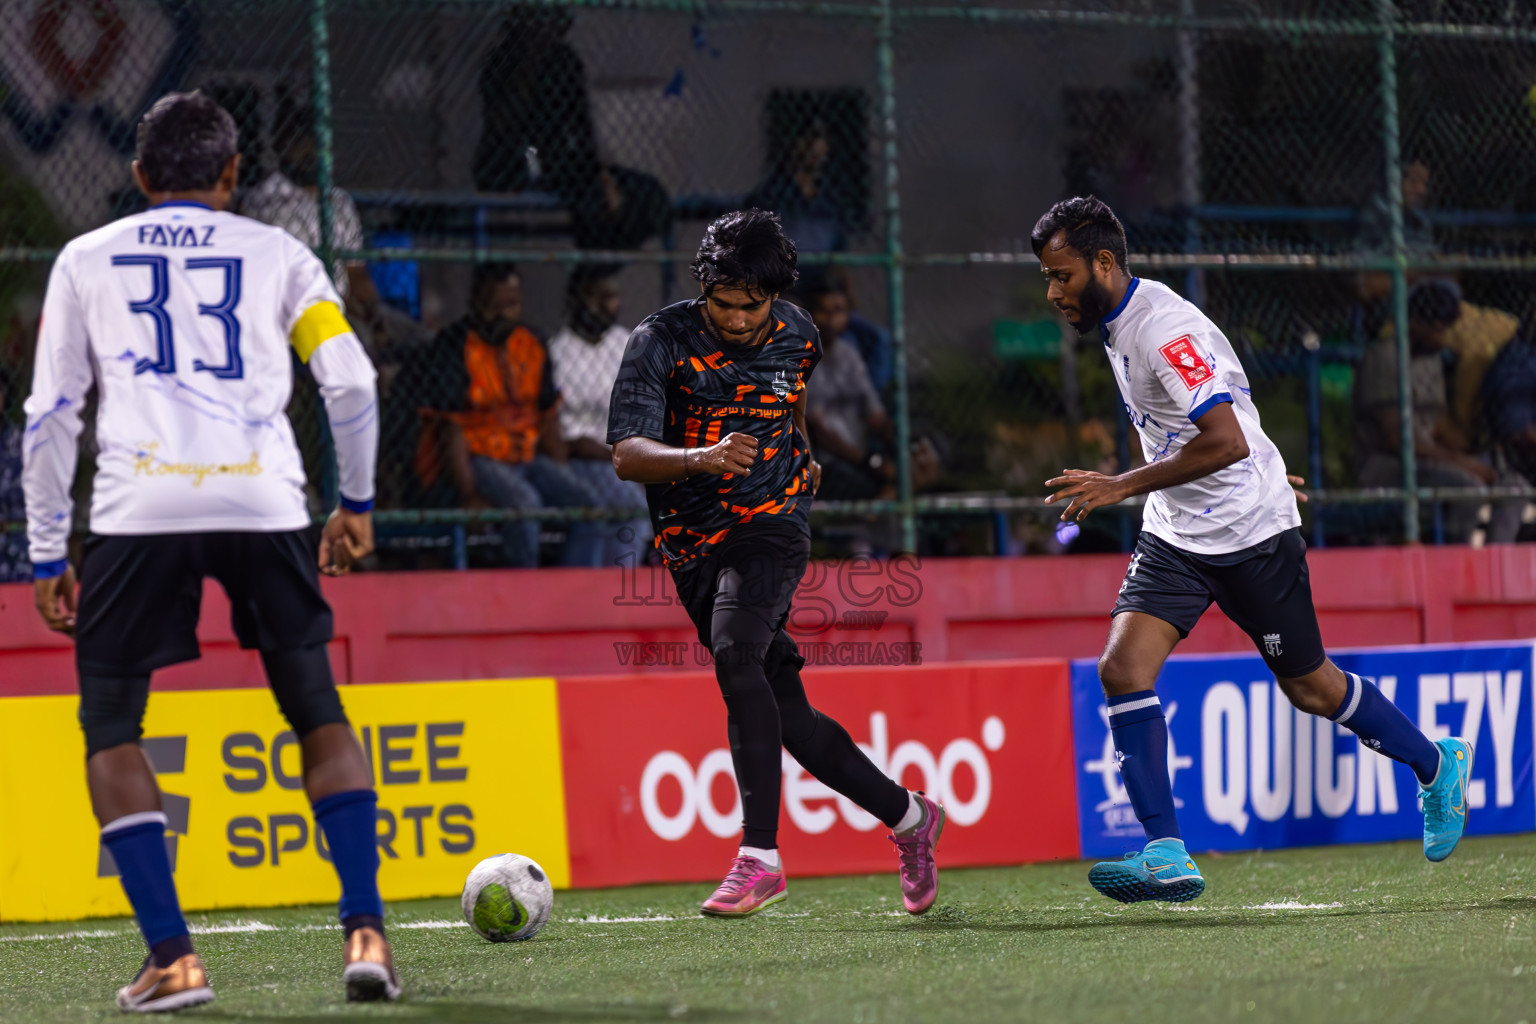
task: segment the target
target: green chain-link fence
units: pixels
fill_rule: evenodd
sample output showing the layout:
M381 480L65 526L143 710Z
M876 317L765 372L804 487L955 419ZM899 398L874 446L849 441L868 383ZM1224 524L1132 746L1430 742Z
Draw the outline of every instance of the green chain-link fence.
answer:
M1235 343L1286 463L1318 486L1310 529L1320 542L1464 539L1470 512L1492 505L1484 537L1517 520L1522 496L1536 461L1536 356L1527 356L1536 269L1536 7L1506 0L1092 0L1077 4L623 0L518 3L418 0L18 0L0 31L0 368L9 448L0 475L0 517L20 525L17 422L47 263L62 240L138 207L127 171L137 116L165 90L203 87L234 113L243 134L240 212L285 226L332 262L352 320L380 369L383 427L378 518L388 564L501 564L527 557L528 523L542 523L545 561L577 558L574 521L600 520L604 556L645 540L634 493L603 477L599 403L608 390L613 332L692 292L685 264L710 218L750 203L778 210L803 254L799 299L838 335L843 371L813 381L813 423L825 461L842 464L818 506L819 534L832 549L981 553L1123 546L1135 512L1071 540L1039 506L1042 481L1066 464L1112 468L1139 459L1097 342L1066 331L1047 303L1027 238L1034 220L1058 197L1094 191L1127 222L1134 271L1166 282L1201 304ZM478 443L517 471L477 473L449 424L474 387L496 382L525 417ZM304 446L318 514L335 496L315 388L301 377L290 411ZM1444 413L1413 430L1408 379L1441 384ZM13 524L0 573L26 570ZM1449 329L1424 332L1425 317L1450 303ZM536 451L559 456L552 476L528 468ZM476 353L501 353L488 378L476 377Z

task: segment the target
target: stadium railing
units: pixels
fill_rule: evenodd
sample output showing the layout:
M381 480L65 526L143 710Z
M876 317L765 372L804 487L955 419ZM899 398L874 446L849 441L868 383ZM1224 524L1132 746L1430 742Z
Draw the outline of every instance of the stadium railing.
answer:
M1422 490L1409 457L1398 489L1354 489L1351 376L1360 349L1355 278L1373 272L1390 280L1384 320L1399 349L1401 410L1407 412L1407 288L1420 275L1458 275L1468 301L1524 319L1536 298L1536 256L1525 234L1536 215L1536 120L1535 15L1514 5L1457 10L1405 0L1258 1L1235 16L1196 0L1110 0L1066 10L1039 3L767 2L760 0L554 0L508 5L447 0L251 0L166 4L120 3L132 31L105 56L114 94L46 47L0 61L10 90L0 178L0 315L16 324L32 318L46 266L65 238L134 206L125 171L136 116L165 88L208 87L240 121L251 190L278 171L315 184L316 247L323 258L416 269L413 318L436 300L447 323L470 264L505 259L525 267L543 328L558 323L561 272L587 262L642 265L625 298L675 300L696 228L740 198L810 173L838 241L803 247L806 268L841 267L891 336L892 492L885 501L820 503L821 521L893 520L889 548L943 552L950 533L970 531L969 551L1059 550L1038 495L1040 468L1067 457L1077 464L1127 465L1130 440L1092 348L1063 335L1055 355L1026 240L1032 216L1063 192L1098 190L1126 217L1136 270L1178 286L1225 328L1266 398L1265 424L1313 484L1313 541L1332 542L1330 518L1361 539L1441 539L1438 510L1526 490ZM617 247L576 242L605 199L564 167L558 148L530 146L543 175L488 176L479 152L495 116L527 117L504 102L529 61L553 61L548 98L623 188L650 176L667 195L665 224ZM462 567L486 523L633 516L636 510L483 510L426 506L396 493L378 511L386 541L404 547L442 547ZM292 410L322 508L333 486L316 402L301 395ZM12 421L27 372L29 332L13 325L0 353ZM940 492L917 493L912 455L915 438L931 439L944 467ZM345 187L361 212L362 248L347 244L331 185ZM1119 65L1118 84L1083 88L1075 71L1095 63ZM991 324L1047 324L1011 350ZM1405 194L1405 170L1430 166L1429 198ZM1134 529L1129 505L1108 538L1122 546ZM403 436L384 439L396 462L412 448ZM385 427L409 436L410 418ZM312 163L294 156L312 140Z

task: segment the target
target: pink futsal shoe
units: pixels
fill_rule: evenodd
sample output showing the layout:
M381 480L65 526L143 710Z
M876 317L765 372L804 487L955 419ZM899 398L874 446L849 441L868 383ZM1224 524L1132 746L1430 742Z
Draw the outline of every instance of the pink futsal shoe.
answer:
M715 893L701 905L701 912L706 915L721 917L745 917L787 898L787 884L783 870L770 868L755 857L740 855L735 858L731 869Z
M920 792L915 795L923 805L924 817L920 823L904 833L887 836L896 846L900 861L900 878L904 905L909 914L918 915L930 909L936 899L938 888L938 875L935 857L936 846L945 823L945 813L941 805Z

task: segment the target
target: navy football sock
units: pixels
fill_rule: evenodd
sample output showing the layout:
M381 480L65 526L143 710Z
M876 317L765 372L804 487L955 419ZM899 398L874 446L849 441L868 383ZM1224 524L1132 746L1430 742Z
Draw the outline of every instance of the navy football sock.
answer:
M345 936L349 939L353 932L361 928L371 928L383 935L384 931L383 917L366 914L357 914L341 918Z
M112 854L120 879L156 965L163 968L191 949L188 929L180 908L165 840L167 817L162 811L132 814L119 818L102 828L101 838Z
M1133 809L1144 828L1148 841L1166 838L1180 838L1167 762L1167 729L1164 714L1155 691L1151 689L1107 698L1110 724L1116 749L1120 755L1120 772Z
M1354 732L1370 746L1390 758L1409 765L1422 784L1429 785L1438 773L1440 761L1439 748L1420 731L1405 714L1372 683L1353 673L1346 672L1347 689L1343 701L1329 718Z
M339 916L343 921L360 916L382 920L384 911L377 881L380 860L376 841L377 795L373 789L360 789L333 794L314 803L313 810L317 825L322 829L331 858L341 882L342 893L339 905Z

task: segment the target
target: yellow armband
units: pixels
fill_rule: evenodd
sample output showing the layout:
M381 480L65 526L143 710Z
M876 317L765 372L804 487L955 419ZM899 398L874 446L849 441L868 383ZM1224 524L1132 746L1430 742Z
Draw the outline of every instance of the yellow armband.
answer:
M326 341L343 334L351 333L352 329L337 306L330 302L320 302L308 308L300 317L293 327L290 336L291 345L303 363L307 363L315 350Z

